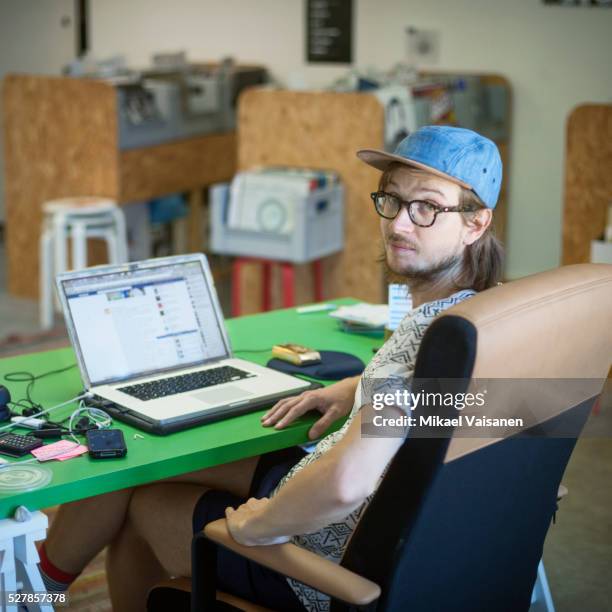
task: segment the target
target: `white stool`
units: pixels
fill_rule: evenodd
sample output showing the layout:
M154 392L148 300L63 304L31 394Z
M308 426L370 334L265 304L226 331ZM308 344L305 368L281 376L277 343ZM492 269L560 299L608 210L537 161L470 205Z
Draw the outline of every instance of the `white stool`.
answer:
M72 239L71 258L71 269L79 269L87 267L87 240L91 238L100 238L106 241L110 264L124 263L128 260L126 227L124 214L113 200L97 197L76 197L48 201L43 205L44 221L40 242L40 324L43 329L50 329L53 324L54 302L54 276L68 270L67 239Z
M38 568L39 556L35 545L36 541L45 539L48 522L47 516L39 511L28 513L29 518L24 521L20 521L10 518L0 520L0 595L3 601L0 605L0 611L15 612L23 607L9 602L9 594L18 592L44 594L46 590ZM28 603L26 609L39 612L53 612L53 605L42 603Z

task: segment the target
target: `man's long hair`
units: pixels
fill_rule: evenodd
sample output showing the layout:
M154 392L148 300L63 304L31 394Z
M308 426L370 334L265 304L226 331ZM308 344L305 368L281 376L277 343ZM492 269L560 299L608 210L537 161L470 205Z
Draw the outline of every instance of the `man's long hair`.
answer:
M464 251L462 269L455 281L459 288L471 288L479 292L497 285L502 280L504 261L504 248L496 236L493 223L491 223L480 238L470 245L467 245ZM461 191L460 204L478 209L487 208L474 192L462 187ZM477 212L461 213L465 223L470 223Z

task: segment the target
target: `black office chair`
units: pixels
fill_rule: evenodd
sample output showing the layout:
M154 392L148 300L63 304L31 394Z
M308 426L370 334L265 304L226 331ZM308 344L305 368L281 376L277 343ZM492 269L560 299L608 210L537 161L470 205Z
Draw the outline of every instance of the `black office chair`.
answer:
M554 513L561 479L577 439L606 376L612 359L612 334L608 315L612 298L612 266L588 265L566 267L522 279L487 291L447 311L432 324L424 337L417 360L415 378L423 381L423 390L435 390L441 379L454 379L455 393L466 389L471 379L579 379L593 381L543 415L544 395L534 397L531 385L522 397L519 390L513 397L516 406L537 416L527 431L499 439L466 438L455 432L453 438L422 439L409 436L394 458L378 490L363 515L339 566L292 544L263 547L246 547L236 544L227 531L225 520L214 521L193 539L192 594L188 581L159 586L150 593L149 609L235 610L262 611L262 607L217 593L213 584L215 545L225 546L255 561L331 595L333 612L359 609L411 611L510 612L528 610L545 538Z

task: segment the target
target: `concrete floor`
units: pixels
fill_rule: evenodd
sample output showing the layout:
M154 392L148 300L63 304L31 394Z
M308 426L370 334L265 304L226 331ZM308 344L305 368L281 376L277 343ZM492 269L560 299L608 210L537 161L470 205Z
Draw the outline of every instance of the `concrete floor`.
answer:
M561 502L556 524L550 527L545 546L544 562L557 612L612 612L612 438L584 438L579 441L569 463L563 482L569 489L569 495ZM0 242L0 340L11 333L30 334L38 332L38 307L35 301L15 298L7 295L4 250ZM612 419L612 405L599 416L594 418Z
M556 524L551 526L545 543L544 562L557 612L608 612L612 610L612 438L589 438L585 437L578 441L563 479L564 485L568 487L569 493L560 503ZM610 419L612 406L607 406L607 414L600 417Z

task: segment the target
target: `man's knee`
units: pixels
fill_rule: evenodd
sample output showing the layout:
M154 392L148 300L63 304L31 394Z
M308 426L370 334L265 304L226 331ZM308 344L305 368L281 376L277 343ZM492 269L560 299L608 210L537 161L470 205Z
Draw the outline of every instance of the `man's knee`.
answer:
M173 485L157 484L153 484L142 487L139 487L133 492L128 511L128 520L131 522L138 534L146 539L151 532L151 528L156 529L154 524L159 518L159 513L164 503L167 503L171 492L167 489Z
M137 489L132 497L128 515L128 520L138 536L146 542L168 575L190 575L190 561L189 548L192 536L191 523L191 515L198 499L204 491L202 487L194 485L165 483L150 485Z
M178 530L183 531L186 527L180 522L189 519L198 499L205 492L206 488L196 485L172 483L162 483L149 485L136 489L132 496L128 512L128 518L134 525L139 534L147 540L163 537L166 532ZM188 520L186 524L190 530L191 524Z

